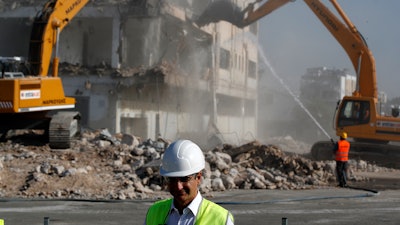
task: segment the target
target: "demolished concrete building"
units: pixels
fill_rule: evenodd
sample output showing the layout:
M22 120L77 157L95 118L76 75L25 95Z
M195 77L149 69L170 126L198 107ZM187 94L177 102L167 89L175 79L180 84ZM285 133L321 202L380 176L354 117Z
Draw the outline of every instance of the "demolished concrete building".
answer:
M203 145L214 146L221 141L234 144L240 144L257 138L257 45L252 41L257 35L257 23L241 30L227 22L213 23L200 28L191 22L207 5L209 1L171 0L128 0L122 1L101 0L89 2L62 32L60 38L60 72L66 94L77 99L76 109L82 113L82 125L93 129L106 128L115 133L120 132L129 133L145 139L155 139L160 136L170 139L183 138L190 138ZM32 20L46 2L42 0L16 1L0 0L0 26L3 31L0 40L0 51L2 56L28 56L28 51ZM234 1L240 7L244 7L245 1Z

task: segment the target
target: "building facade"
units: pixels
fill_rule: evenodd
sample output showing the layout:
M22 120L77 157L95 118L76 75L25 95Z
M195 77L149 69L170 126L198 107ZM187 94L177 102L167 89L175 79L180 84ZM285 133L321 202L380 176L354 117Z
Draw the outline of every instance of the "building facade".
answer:
M227 22L211 23L200 28L192 22L207 6L208 2L183 0L144 0L140 1L95 1L86 5L61 33L59 43L60 71L66 95L77 99L76 109L81 112L83 126L91 129L106 128L113 133L129 133L144 139L155 139L162 137L167 139L188 138L193 139L203 146L212 147L219 143L240 144L257 138L257 84L258 74L257 43L253 43L257 36L257 23L241 30ZM10 31L0 36L0 52L5 56L28 56L30 30L33 17L46 1L23 1L16 3L10 0L10 4L4 4L0 14L0 28ZM245 1L233 1L239 7L245 7Z

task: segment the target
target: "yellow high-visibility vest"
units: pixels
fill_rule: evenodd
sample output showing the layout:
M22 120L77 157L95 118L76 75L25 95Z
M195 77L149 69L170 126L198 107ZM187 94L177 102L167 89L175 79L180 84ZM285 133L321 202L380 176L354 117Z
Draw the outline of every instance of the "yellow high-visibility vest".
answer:
M196 217L195 225L223 225L227 224L228 218L229 216L233 222L234 220L232 215L229 211L213 202L203 198L199 208L199 211ZM162 200L155 203L150 207L147 213L146 220L146 225L158 225L167 223L168 216L173 200L171 197L170 199Z

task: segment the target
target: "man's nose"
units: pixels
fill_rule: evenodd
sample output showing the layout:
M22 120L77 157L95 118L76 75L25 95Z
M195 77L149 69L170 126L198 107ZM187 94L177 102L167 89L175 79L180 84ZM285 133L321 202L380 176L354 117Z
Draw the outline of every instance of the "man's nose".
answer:
M179 180L176 182L176 186L179 190L183 189L183 185L185 183Z

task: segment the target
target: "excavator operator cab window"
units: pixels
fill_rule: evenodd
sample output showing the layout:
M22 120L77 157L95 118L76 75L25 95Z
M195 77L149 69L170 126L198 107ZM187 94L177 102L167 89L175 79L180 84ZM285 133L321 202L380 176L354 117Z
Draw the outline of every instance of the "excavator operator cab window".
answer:
M342 106L339 110L338 126L347 126L354 125L365 124L369 123L370 117L370 103L367 101L357 101L347 100L343 102Z
M0 55L0 78L19 78L24 77L24 73L28 73L28 68L27 63L23 57L1 57Z

